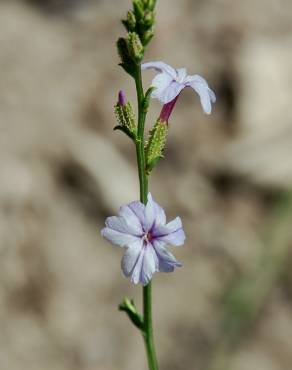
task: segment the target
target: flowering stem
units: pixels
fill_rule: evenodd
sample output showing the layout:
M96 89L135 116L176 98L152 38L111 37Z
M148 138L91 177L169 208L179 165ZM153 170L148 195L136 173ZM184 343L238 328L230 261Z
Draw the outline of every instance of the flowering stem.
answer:
M138 110L138 128L136 144L137 164L138 168L140 191L140 201L145 204L147 203L148 185L148 177L146 173L146 168L144 144L144 132L146 113L144 106L144 94L142 82L141 67L140 64L137 68L135 76L135 81L137 94ZM143 334L146 350L148 362L149 370L158 370L158 366L155 351L153 335L152 320L152 315L151 282L143 287Z

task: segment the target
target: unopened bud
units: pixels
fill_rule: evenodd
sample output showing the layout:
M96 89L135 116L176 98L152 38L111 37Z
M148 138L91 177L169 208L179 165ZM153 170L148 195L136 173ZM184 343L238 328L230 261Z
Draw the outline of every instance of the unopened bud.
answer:
M128 45L128 49L131 56L134 61L138 63L139 62L142 60L144 53L144 48L139 37L137 33L133 32L129 32L127 41Z
M152 10L154 9L156 4L156 0L143 0L144 7L147 9Z
M153 128L150 132L149 139L146 148L147 171L150 172L158 161L159 159L163 157L163 151L165 147L168 127L166 123L161 121L162 120L158 119L155 124Z
M135 29L136 23L136 18L133 12L134 11L129 10L127 14L127 21L129 29L129 30L133 31Z
M118 102L121 106L125 106L127 102L125 92L122 90L120 90L118 96Z
M134 0L133 3L133 7L135 16L138 21L142 19L144 15L144 5L142 1L140 0Z
M122 63L127 64L130 58L127 41L125 38L119 38L117 42L117 45L118 53L121 59Z
M146 11L148 12L145 12L144 21L144 25L148 28L149 28L154 24L155 16L154 12L150 11Z
M143 45L145 46L150 42L154 35L154 31L153 30L149 30L147 31L143 34L142 41Z
M123 90L122 89L119 93L117 105L116 103L115 108L115 114L118 122L121 127L125 128L132 134L136 134L137 129L135 117L133 109L130 103L128 102L127 102L125 94Z

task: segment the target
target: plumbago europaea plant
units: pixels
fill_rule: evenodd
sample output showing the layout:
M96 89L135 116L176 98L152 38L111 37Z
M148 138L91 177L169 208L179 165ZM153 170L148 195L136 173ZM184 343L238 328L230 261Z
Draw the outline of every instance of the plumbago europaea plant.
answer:
M188 75L185 68L176 69L161 61L142 63L145 51L154 34L155 12L156 0L132 0L133 9L128 11L126 19L121 21L127 30L127 35L118 39L117 44L118 51L121 61L120 66L134 79L137 95L138 120L137 121L131 103L127 101L124 91L120 91L115 109L118 125L113 129L122 131L129 137L136 147L136 151L140 190L140 201L134 201L121 207L117 216L108 217L101 232L103 237L113 244L125 248L121 266L124 276L128 277L133 284L141 283L143 287L143 313L139 313L133 301L127 298L119 305L119 309L126 312L132 323L141 331L145 344L148 362L149 370L158 370L158 366L153 338L151 282L153 274L157 272L171 272L182 264L166 249L166 245L179 246L184 244L185 236L179 216L167 224L164 209L156 203L148 191L148 180L152 171L162 157L166 142L169 119L178 98L184 88L191 87L198 93L205 114L211 114L212 104L216 100L214 92L210 89L206 81L198 75ZM163 105L161 112L153 127L145 139L145 122L151 98L158 99ZM142 70L154 69L157 73L149 89L145 93L142 82Z

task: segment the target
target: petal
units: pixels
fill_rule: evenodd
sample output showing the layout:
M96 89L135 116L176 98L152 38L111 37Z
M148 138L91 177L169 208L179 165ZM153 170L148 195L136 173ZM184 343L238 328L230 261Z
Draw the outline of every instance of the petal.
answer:
M214 91L209 88L208 87L208 92L212 103L215 103L216 101L216 96L214 92Z
M171 272L173 271L175 267L181 267L182 265L181 263L177 261L175 257L158 241L154 241L154 243L153 243L158 259L158 268L159 272Z
M131 244L136 242L140 239L139 238L133 235L120 232L112 229L108 227L106 227L101 230L101 235L107 240L113 244L122 247L131 245Z
M161 206L153 200L153 203L156 215L155 220L155 227L157 227L161 225L165 225L166 221L166 217L165 212Z
M156 75L152 81L151 86L156 88L155 89L152 93L150 97L159 99L159 97L166 88L170 85L173 80L173 79L169 74L165 73L160 73Z
M135 214L140 221L141 224L143 225L145 221L145 205L139 201L135 201L128 204L128 206Z
M140 281L143 285L147 285L151 279L154 273L158 270L159 262L158 258L152 244L148 243L146 247L145 246L145 251L143 259L142 268L141 270Z
M186 80L187 74L186 68L178 68L180 69L176 69L177 76L177 80L181 82Z
M143 220L140 220L136 213L134 212L132 208L127 205L128 206L122 206L119 211L119 216L120 216L127 220L127 223L131 225L132 230L133 230L135 235L137 235L142 236L143 232L142 223Z
M206 114L210 114L212 109L211 102L215 104L216 98L215 93L210 89L205 79L198 75L193 75L195 76L189 76L188 79L187 85L191 87L197 92L200 97L200 101L203 109Z
M144 229L147 233L151 229L153 225L156 218L156 208L152 198L151 193L148 193L148 195L147 199L148 199L145 209L145 218Z
M172 81L167 88L162 91L157 97L157 98L161 103L166 104L168 103L178 96L181 91L186 87L185 84L176 82L177 81Z
M153 234L156 240L161 241L165 243L170 244L174 246L180 246L184 244L185 238L185 234L182 228L182 224L181 220L178 216L177 218L168 223L168 224L160 226L156 228L155 229Z
M139 236L140 234L139 232L137 233L136 227L129 222L131 221L123 217L115 216L111 216L113 217L108 217L105 222L106 227L118 231L122 233L129 234L136 236Z
M143 266L143 260L145 252L145 248L143 247L141 250L137 260L134 267L132 271L131 278L131 282L135 283L133 284L137 284L140 282L142 266Z
M140 255L143 247L143 241L144 240L140 239L130 245L127 249L122 259L121 263L121 267L123 272L126 277L128 277L131 275Z
M196 74L196 75L187 76L186 81L186 83L191 84L189 83L195 82L200 83L206 87L208 87L208 84L206 80L202 77L201 76Z
M172 77L174 80L176 77L176 70L172 67L169 65L165 63L160 61L155 61L157 62L148 62L141 65L141 69L143 70L150 69L154 69L157 71L166 73Z

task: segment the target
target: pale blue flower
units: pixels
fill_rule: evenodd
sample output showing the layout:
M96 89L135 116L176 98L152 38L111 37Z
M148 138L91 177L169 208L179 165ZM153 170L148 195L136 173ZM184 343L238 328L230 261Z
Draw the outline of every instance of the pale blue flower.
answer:
M193 88L198 93L203 110L206 114L210 114L212 109L211 103L216 103L216 98L215 93L210 89L205 79L198 75L187 75L187 70L184 68L175 69L166 63L159 61L154 62L148 62L141 65L142 70L150 69L154 69L159 72L152 81L151 86L155 88L151 96L159 100L162 104L166 104L174 100L184 88L189 87Z
M166 249L166 245L170 244L174 246L180 246L184 244L185 236L182 226L181 219L178 217L166 224L166 218L164 210L153 200L149 192L146 206L139 201L135 201L121 207L117 216L108 217L105 223L106 227L101 232L102 236L113 244L122 247L127 248L121 262L122 270L125 276L130 278L133 283L147 285L155 272L172 272L175 267L180 267L181 265L171 253Z

